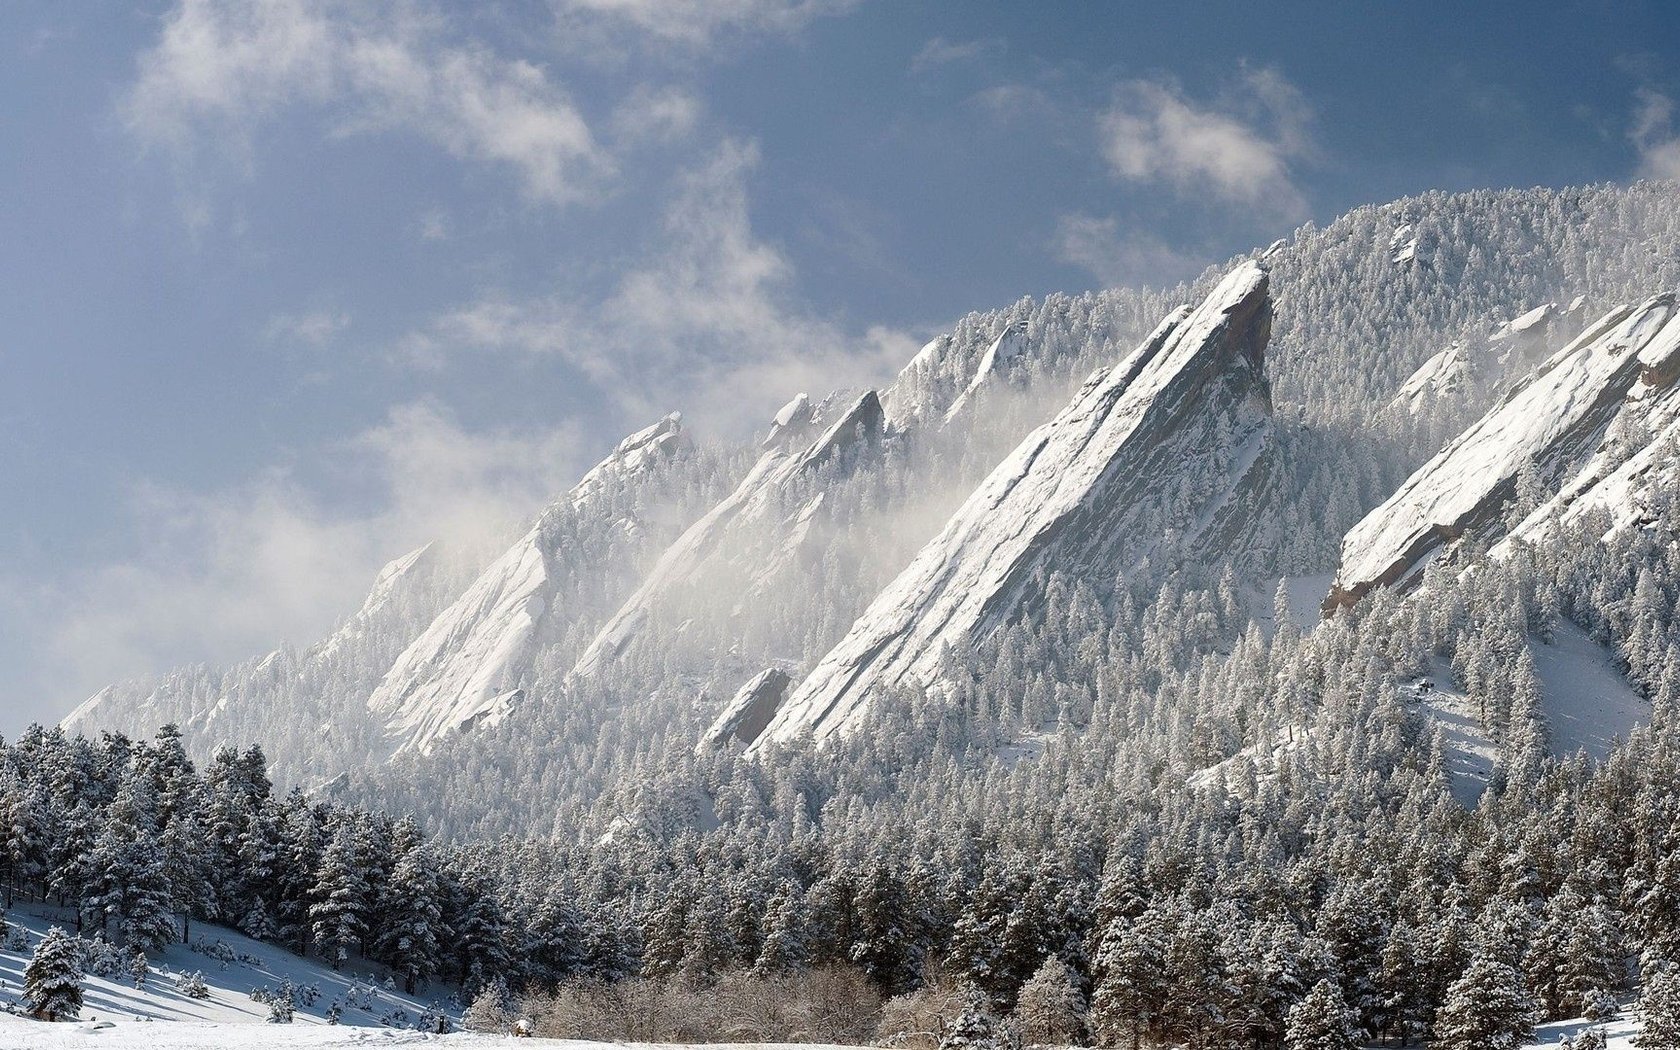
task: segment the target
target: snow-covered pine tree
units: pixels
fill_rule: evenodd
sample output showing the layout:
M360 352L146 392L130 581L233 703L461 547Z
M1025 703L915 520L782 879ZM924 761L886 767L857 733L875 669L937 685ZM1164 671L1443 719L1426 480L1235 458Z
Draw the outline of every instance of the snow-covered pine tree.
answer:
M1558 1050L1607 1050L1608 1036L1604 1028L1588 1028L1573 1036L1566 1036L1558 1043Z
M941 1036L938 1050L1015 1050L1019 1045L1019 1038L1010 1025L999 1019L989 998L978 986L971 983L964 988L964 1005L962 1010L951 1022Z
M155 801L150 781L133 771L124 776L110 805L105 809L103 821L85 865L85 894L82 907L98 931L115 922L116 943L139 951L156 950L173 941L176 930L173 916L175 909L155 820Z
M431 979L441 966L441 914L436 860L430 848L422 844L412 849L398 863L385 890L387 923L374 937L375 950L402 978L406 992L413 994L418 984Z
M1321 979L1310 990L1306 997L1289 1010L1284 1045L1289 1050L1357 1050L1362 1044L1363 1031L1359 1028L1357 1013L1346 1003L1338 986L1328 979Z
M808 962L809 954L804 935L802 916L803 901L796 886L789 884L769 899L765 916L763 943L758 959L754 963L754 971L761 974L785 973L800 968Z
M1673 1050L1680 1047L1680 970L1672 966L1661 966L1646 976L1639 1002L1639 1013L1642 1023L1636 1044L1646 1050Z
M57 926L51 928L37 945L24 973L22 1004L31 1015L41 1020L52 1021L76 1018L83 1004L81 983L83 974L79 941Z
M1086 1003L1076 983L1076 975L1058 955L1050 955L1019 991L1013 1016L1022 1039L1027 1042L1063 1045L1077 1045L1083 1042L1086 1032Z
M312 894L314 902L309 909L313 939L334 970L340 969L366 934L365 914L370 905L371 891L363 872L355 825L347 818L341 819L321 860Z
M886 995L895 995L910 991L921 982L922 951L912 903L909 899L903 874L876 855L864 866L854 899L857 919L855 939L849 955Z
M1089 1012L1090 1024L1100 1039L1111 1046L1126 1042L1137 1050L1145 1037L1154 1038L1168 991L1165 939L1155 912L1146 912L1137 920L1116 919L1102 937L1094 963L1097 975Z
M208 835L197 808L199 795L182 795L178 808L163 829L159 844L163 857L163 867L173 901L181 916L180 938L182 943L191 943L191 916L216 914L217 906L210 870L211 855L208 845Z
M1514 1050L1533 1034L1538 1011L1519 971L1514 967L1489 955L1477 955L1461 977L1451 984L1436 1019L1432 1047L1442 1050Z

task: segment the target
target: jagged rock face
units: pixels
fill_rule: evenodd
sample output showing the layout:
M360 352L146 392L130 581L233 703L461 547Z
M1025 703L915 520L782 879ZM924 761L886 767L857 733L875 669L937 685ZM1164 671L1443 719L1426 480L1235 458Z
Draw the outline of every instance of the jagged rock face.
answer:
M1442 401L1466 401L1475 396L1483 384L1483 377L1467 347L1461 343L1454 343L1426 360L1406 381L1388 405L1388 410L1420 416L1429 406Z
M1230 273L1198 308L1175 311L1134 351L1113 368L1093 376L1060 415L1031 434L975 491L942 531L870 606L845 637L802 682L760 739L790 740L808 731L819 740L857 724L874 693L908 681L930 684L946 646L967 650L1034 601L1032 582L1040 570L1064 566L1112 578L1169 542L1202 550L1218 550L1240 533L1245 498L1263 471L1254 469L1270 435L1271 400L1262 365L1272 317L1266 271L1249 262Z
M480 724L496 724L523 698L521 690L548 620L561 612L542 520L494 562L397 659L368 700L368 707L384 718L393 750L428 752L440 739ZM627 438L543 516L545 520L562 506L571 511L586 511L611 484L643 473L675 452L681 433L680 416L674 414Z
M1481 405L1524 381L1528 373L1581 331L1584 321L1583 299L1577 298L1566 309L1549 301L1495 327L1489 335L1455 342L1425 361L1402 386L1388 405L1388 410L1418 416L1442 402Z
M780 534L780 541L768 550L742 537L760 532L778 511L778 497L788 485L857 447L880 442L885 422L881 401L875 391L868 391L836 412L825 414L807 410L798 398L779 414L771 437L777 444L765 452L734 491L693 525L663 553L636 590L602 628L571 670L573 679L596 675L627 650L642 632L651 612L672 594L719 567L733 566L735 582L761 580L792 556L790 545L797 545L820 505L820 500ZM809 445L800 441L827 421L827 427Z
M373 680L384 670L382 664L367 670L366 641L400 633L405 616L412 616L413 607L435 608L448 598L444 581L451 577L432 543L387 562L379 571L362 606L323 641L302 652L286 646L231 669L219 677L219 693L213 703L187 713L176 709L182 696L195 691L168 675L143 695L136 695L129 683L107 686L79 705L59 723L69 732L89 732L108 723L112 708L121 708L125 716L142 718L145 725L177 721L185 731L203 733L218 723L228 711L230 699L254 690L309 692L312 681L327 677Z
M789 434L803 431L811 423L815 410L807 394L801 392L775 414L769 432L761 444L761 448L772 448L784 444Z
M1418 250L1418 234L1414 225L1408 222L1400 225L1394 230L1389 242L1390 261L1397 265L1406 265L1420 262Z
M1590 460L1613 421L1626 413L1644 414L1675 380L1677 327L1673 295L1663 295L1612 311L1531 374L1497 406L1411 476L1392 497L1357 524L1343 540L1341 569L1324 606L1326 613L1357 601L1375 587L1407 583L1428 561L1467 532L1497 529L1526 465L1553 491L1568 491L1570 475Z
M713 747L732 741L745 745L751 745L769 724L785 699L792 678L779 668L770 668L756 676L740 689L701 738L701 749Z
M390 562L382 568L361 608L338 630L310 654L310 660L323 663L358 637L379 629L381 614L433 553L433 545L429 543Z
M1676 471L1680 461L1680 368L1680 311L1639 351L1640 375L1596 450L1555 493L1530 513L1493 552L1501 557L1511 548L1513 539L1534 543L1558 522L1570 525L1595 512L1603 512L1608 534L1656 520L1660 508L1674 500Z
M996 377L1004 376L1017 360L1025 354L1027 347L1027 325L1023 320L1009 325L988 347L982 356L973 377L965 389L952 403L945 413L944 422L948 423L957 416L975 395Z

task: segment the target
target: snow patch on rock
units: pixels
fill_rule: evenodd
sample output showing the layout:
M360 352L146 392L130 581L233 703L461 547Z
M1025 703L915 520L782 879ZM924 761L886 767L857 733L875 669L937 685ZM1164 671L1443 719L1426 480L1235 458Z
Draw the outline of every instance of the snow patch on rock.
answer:
M370 709L382 715L394 751L429 752L442 738L481 725L496 725L519 702L542 627L563 596L555 594L541 520L488 568L400 655L367 701ZM630 436L579 481L561 502L577 510L593 504L611 480L640 474L674 452L681 433L680 416L673 414Z
M857 725L873 693L907 681L930 684L945 648L967 649L1021 610L1037 569L1065 561L1087 570L1121 572L1161 546L1164 531L1176 531L1181 538L1219 536L1252 469L1270 427L1270 393L1261 368L1271 317L1267 272L1255 262L1237 267L1194 312L1184 307L1170 315L1145 342L1113 368L1096 373L1058 416L1031 434L975 491L942 531L878 597L797 689L761 739L789 740L809 731L819 741Z
M1660 295L1635 306L1613 310L1581 336L1547 360L1497 406L1419 469L1386 501L1353 527L1343 540L1341 569L1324 605L1326 612L1358 600L1373 587L1406 583L1424 563L1469 531L1497 526L1523 467L1531 465L1544 477L1556 480L1589 456L1626 402L1650 397L1650 378L1667 374L1670 355L1662 351L1676 338L1673 295Z
M884 429L884 414L877 392L867 391L838 414L818 438L806 446L794 444L801 430L791 426L780 433L781 444L766 450L734 491L686 530L661 556L636 590L600 630L571 671L573 678L590 676L600 672L627 649L642 630L652 610L668 592L694 576L711 558L728 556L727 540L739 526L760 521L776 510L778 492L795 479L824 465L857 443L878 440ZM749 578L785 556L780 550L759 554L761 560L747 572ZM820 415L805 416L804 430L821 423ZM794 539L804 535L804 530L795 530Z

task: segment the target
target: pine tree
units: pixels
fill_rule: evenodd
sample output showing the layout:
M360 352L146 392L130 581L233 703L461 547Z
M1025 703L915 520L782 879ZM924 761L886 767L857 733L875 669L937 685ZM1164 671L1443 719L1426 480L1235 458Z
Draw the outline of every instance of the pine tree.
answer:
M1680 971L1672 966L1664 966L1647 976L1639 1002L1639 1010L1642 1026L1635 1044L1648 1050L1673 1050L1680 1047Z
M769 899L765 918L763 943L759 956L754 965L755 972L762 974L784 973L804 966L809 961L809 952L805 940L802 918L802 900L798 895L797 885L790 884Z
M1086 1003L1075 982L1075 975L1059 956L1051 955L1021 988L1017 998L1014 1015L1020 1035L1026 1042L1071 1045L1082 1042L1085 1034Z
M1288 1013L1285 1041L1286 1050L1357 1050L1362 1044L1363 1033L1358 1026L1357 1014L1347 1004L1337 986L1327 979L1321 979Z
M1519 972L1512 966L1487 955L1478 955L1460 978L1452 983L1437 1016L1432 1047L1441 1050L1513 1050L1532 1035L1538 1012Z
M430 847L422 845L411 850L395 867L387 891L386 924L375 937L375 950L402 978L406 992L413 995L419 982L430 980L442 964L440 936L442 929L437 867Z
M103 825L84 864L85 886L84 911L92 917L98 930L115 921L117 944L142 951L159 949L175 940L174 907L156 826L150 782L132 772L123 779L111 804L106 808Z
M939 1050L1012 1050L1020 1043L1013 1030L997 1017L989 999L979 987L971 983L964 989L964 1006L962 1011L947 1027L940 1037Z
M76 939L58 927L52 927L37 945L24 974L23 1004L31 1015L41 1020L52 1021L75 1018L82 1007L81 981L83 976L80 948Z
M507 972L511 962L507 952L505 930L507 920L500 902L494 894L495 882L486 875L470 873L455 883L446 912L450 915L451 939L445 955L451 957L465 987L472 993Z
M1103 936L1095 963L1097 977L1090 1005L1090 1024L1105 1044L1113 1045L1124 1039L1136 1050L1145 1037L1155 1037L1169 989L1164 938L1154 913L1147 913L1135 922L1117 919Z
M922 954L903 876L877 856L865 867L854 898L857 918L856 939L850 951L851 960L859 964L872 981L888 995L903 994L920 984Z
M168 882L172 899L181 916L180 941L190 944L191 936L190 920L193 915L212 916L217 909L213 882L209 873L211 856L208 846L208 836L199 814L192 806L196 805L196 795L187 797L186 805L176 811L163 830L159 845L162 852L164 875Z
M323 855L312 894L314 901L309 910L314 941L336 971L349 959L352 949L360 943L366 931L364 916L369 906L371 893L362 869L355 828L348 819L342 819L339 824L328 847Z

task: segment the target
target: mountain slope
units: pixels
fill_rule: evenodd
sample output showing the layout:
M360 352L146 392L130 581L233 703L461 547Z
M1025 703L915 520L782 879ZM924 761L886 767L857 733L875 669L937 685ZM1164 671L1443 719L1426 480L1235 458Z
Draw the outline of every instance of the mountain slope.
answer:
M1388 500L1371 512L1344 537L1340 571L1324 606L1327 612L1356 601L1373 588L1405 582L1435 555L1468 532L1499 529L1508 502L1518 494L1520 476L1528 472L1534 483L1556 490L1594 451L1610 424L1625 412L1642 416L1675 379L1673 358L1680 347L1680 322L1674 319L1674 296L1663 295L1613 310L1541 366L1495 408L1413 474Z
M561 508L572 513L588 511L610 486L641 476L674 452L681 435L680 417L674 414L623 440L613 453L595 467L525 535L495 562L399 656L366 704L381 717L394 749L428 751L439 739L481 723L494 724L520 699L535 650L568 614L563 593L551 565L553 544L544 533Z
M735 579L762 580L797 549L813 515L821 509L822 493L805 505L785 529L777 529L782 496L796 482L811 475L856 446L869 446L881 440L885 418L879 396L870 390L849 403L814 411L801 396L778 413L767 443L771 445L733 492L695 523L664 552L636 590L607 621L573 667L573 678L594 676L620 657L641 633L650 615L678 589L691 586L706 573L723 573ZM808 445L804 440L819 425L825 429ZM768 547L756 542L767 529L772 540Z
M1163 533L1217 547L1227 541L1229 511L1267 441L1272 403L1261 365L1272 319L1267 274L1252 262L1231 272L1197 309L1172 312L1142 345L1107 372L1094 376L1060 415L1036 431L979 487L938 536L860 617L850 632L803 681L766 730L765 739L788 740L810 731L819 740L855 724L872 693L908 680L928 684L947 645L965 649L1014 615L1026 600L1034 573L1067 561L1085 572L1122 571L1161 546Z

